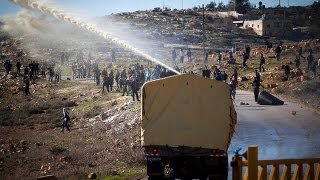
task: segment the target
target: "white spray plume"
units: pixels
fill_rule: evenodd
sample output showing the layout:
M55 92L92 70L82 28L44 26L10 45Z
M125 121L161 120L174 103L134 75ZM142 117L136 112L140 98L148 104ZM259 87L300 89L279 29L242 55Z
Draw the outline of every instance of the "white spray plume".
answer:
M122 40L111 35L106 31L99 28L95 25L86 21L87 20L81 19L76 17L76 15L65 12L47 0L9 0L23 7L40 11L46 14L50 14L56 18L63 21L71 23L81 28L85 29L98 35L106 39L131 51L138 55L156 63L178 74L181 74L176 70L174 69L153 57L130 45L126 42Z

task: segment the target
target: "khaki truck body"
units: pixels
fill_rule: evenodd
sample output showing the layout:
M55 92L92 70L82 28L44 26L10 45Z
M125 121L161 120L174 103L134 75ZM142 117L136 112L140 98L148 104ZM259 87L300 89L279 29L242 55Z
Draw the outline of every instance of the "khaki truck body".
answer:
M230 94L229 86L225 83L210 79L188 74L184 74L152 81L143 85L142 92L142 116L141 143L144 148L147 161L147 171L150 179L157 178L181 178L190 177L192 178L201 177L205 178L210 177L217 179L224 179L227 165L227 150L235 129L236 121L236 114Z

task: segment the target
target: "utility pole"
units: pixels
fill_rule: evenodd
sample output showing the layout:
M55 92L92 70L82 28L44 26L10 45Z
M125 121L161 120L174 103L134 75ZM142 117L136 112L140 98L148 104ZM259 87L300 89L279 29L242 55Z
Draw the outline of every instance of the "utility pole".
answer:
M182 9L183 11L183 7L184 5L183 0L182 1Z
M236 0L234 0L234 11L236 11Z
M202 24L203 38L203 54L205 56L203 56L205 60L206 51L205 53L205 21L204 16L205 18L204 14L205 10L204 7L204 3L202 6L203 13L202 14Z
M280 1L282 0L279 0L279 7L281 7L281 2Z
M165 11L164 4L164 0L162 2L162 8L163 6L162 11Z

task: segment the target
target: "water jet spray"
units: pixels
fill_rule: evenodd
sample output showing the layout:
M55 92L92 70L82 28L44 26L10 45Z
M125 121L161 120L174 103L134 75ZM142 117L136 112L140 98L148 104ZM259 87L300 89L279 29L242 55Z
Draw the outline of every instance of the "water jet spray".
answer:
M51 4L46 0L8 0L16 4L25 8L31 9L39 11L43 13L48 13L57 19L66 22L73 24L80 28L87 30L100 36L107 40L108 40L120 46L125 48L138 55L146 59L156 63L164 67L177 74L181 74L178 71L155 58L130 45L129 43L118 38L114 37L109 33L108 32L97 27L93 24L86 21L87 20L80 19L69 13L67 13L63 11Z

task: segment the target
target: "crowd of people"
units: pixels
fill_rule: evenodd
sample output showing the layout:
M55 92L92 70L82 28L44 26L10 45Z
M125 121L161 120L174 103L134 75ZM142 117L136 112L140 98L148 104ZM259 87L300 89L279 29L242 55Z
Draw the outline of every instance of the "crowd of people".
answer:
M174 73L164 68L159 65L152 69L149 67L145 67L139 63L135 63L132 67L119 69L109 68L106 67L100 70L98 64L94 64L92 73L93 73L95 84L102 87L102 92L105 92L105 90L108 92L114 91L118 91L122 92L122 95L132 96L133 100L141 101L139 99L138 91L144 83L149 81L174 75ZM74 74L73 76L75 77L78 75ZM76 73L75 71L72 72Z
M10 74L11 74L18 77L21 76L23 77L23 84L24 94L27 96L31 95L30 94L30 85L31 81L36 81L39 77L44 79L48 79L50 82L57 81L57 82L61 80L61 75L62 71L61 69L61 65L49 64L43 63L41 64L35 61L30 61L32 60L28 59L29 64L23 64L19 61L16 61L15 68L15 72L13 66L13 65L9 59L5 61L3 67L4 65L5 74L6 76Z

